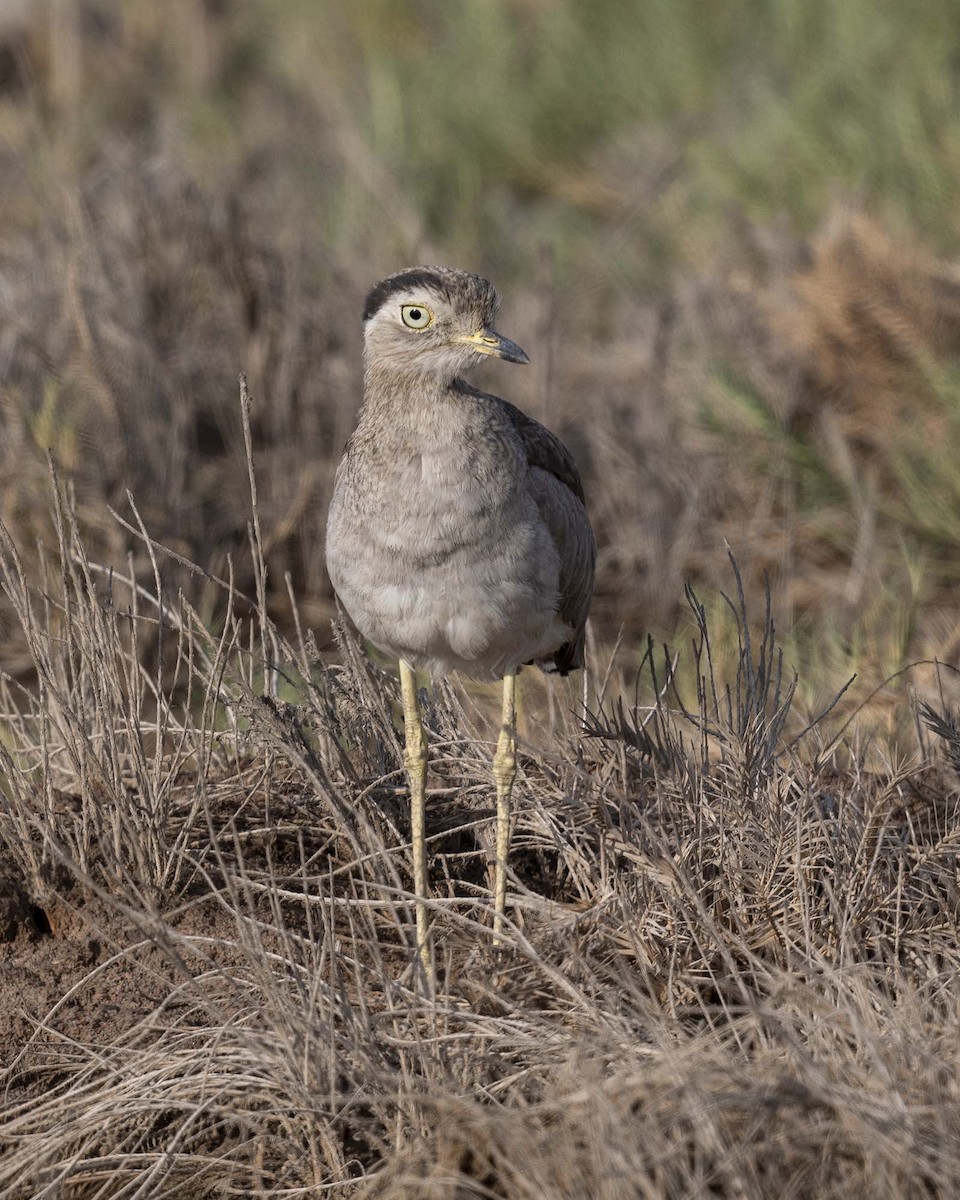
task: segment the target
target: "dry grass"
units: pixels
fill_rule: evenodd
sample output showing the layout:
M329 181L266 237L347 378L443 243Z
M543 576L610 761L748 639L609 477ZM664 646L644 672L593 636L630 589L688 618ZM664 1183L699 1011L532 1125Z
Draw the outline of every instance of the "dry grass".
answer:
M595 696L584 727L559 703L552 728L522 754L507 954L491 954L485 860L491 813L490 743L478 730L475 700L445 684L429 704L433 764L430 827L437 993L427 994L414 966L406 801L395 717L396 689L342 629L339 665L324 664L306 642L288 644L262 610L228 592L223 632L214 636L181 593L103 575L87 556L69 497L58 494L59 549L41 592L26 582L14 543L4 535L0 572L35 668L36 690L4 685L2 840L8 865L5 971L22 983L3 998L7 1023L0 1190L11 1197L368 1195L380 1197L947 1196L960 1184L960 1125L956 933L958 788L951 764L921 733L912 759L877 775L835 753L833 713L809 727L796 714L772 622L735 590L733 608L741 632L736 683L725 690L712 669L709 621L695 599L697 692L684 696L673 660L648 653L637 681L637 704ZM29 977L60 972L46 982L50 1008L30 1016L20 993ZM926 720L957 757L956 718L930 708ZM63 970L64 945L88 948Z
M943 0L898 32L853 6L646 4L578 4L468 3L425 17L404 5L59 0L0 13L0 1195L16 1199L337 1195L380 1198L929 1197L960 1193L957 829L960 825L957 574L960 347L950 89L934 86L951 11ZM491 727L484 689L443 682L427 698L432 754L429 822L437 992L427 995L413 955L408 816L395 684L338 624L322 565L323 526L335 465L359 400L360 299L375 278L422 258L484 269L506 294L503 329L531 351L532 368L485 378L563 435L578 455L601 548L586 696L526 672L508 952L495 959L490 946ZM238 412L234 379L247 371L256 402Z
M858 669L879 680L915 657L953 657L960 635L950 610L960 503L955 483L958 314L955 266L856 204L832 203L809 232L727 214L695 252L668 249L658 200L678 176L694 189L683 126L598 131L589 176L560 161L572 148L558 145L555 175L618 195L612 210L567 198L559 225L554 192L546 184L486 206L497 227L471 240L472 225L426 227L414 200L427 180L444 196L451 183L426 159L419 178L397 177L373 134L391 126L376 86L389 90L391 65L357 43L380 34L353 27L346 7L332 4L328 26L298 10L281 19L266 3L243 8L184 0L162 20L149 4L63 0L52 23L25 18L0 29L0 128L4 158L0 260L0 516L16 532L32 578L38 578L31 542L50 535L45 494L48 450L74 486L88 544L100 562L150 579L149 560L108 513L133 493L153 536L223 578L230 558L239 589L255 590L246 529L246 478L231 381L241 367L264 400L255 413L263 536L271 567L270 613L289 631L288 571L305 621L325 640L332 603L322 564L323 526L336 460L354 418L359 392L359 307L366 287L392 267L427 257L486 269L506 293L505 326L535 358L528 372L491 372L485 379L557 429L578 453L602 550L594 618L600 643L612 643L623 626L629 646L690 629L682 586L691 578L711 605L726 580L725 539L754 587L769 573L807 686L829 691ZM0 610L7 670L30 669L9 614ZM313 43L358 76L311 71L302 56ZM189 597L210 621L219 599L195 577ZM669 237L682 240L689 214L679 210ZM407 18L395 12L394 37L413 37ZM411 130L410 161L428 150ZM361 76L370 94L362 104L355 94ZM401 54L397 71L422 68Z

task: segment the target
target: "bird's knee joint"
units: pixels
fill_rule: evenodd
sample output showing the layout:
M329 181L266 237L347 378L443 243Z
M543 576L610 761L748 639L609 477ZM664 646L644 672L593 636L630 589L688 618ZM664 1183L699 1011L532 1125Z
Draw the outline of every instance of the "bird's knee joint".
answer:
M516 774L517 763L515 755L511 750L504 752L498 752L493 761L493 770L494 778L498 786L506 786L512 783Z
M405 765L409 770L419 772L425 770L428 757L426 739L419 739L407 745L404 752Z

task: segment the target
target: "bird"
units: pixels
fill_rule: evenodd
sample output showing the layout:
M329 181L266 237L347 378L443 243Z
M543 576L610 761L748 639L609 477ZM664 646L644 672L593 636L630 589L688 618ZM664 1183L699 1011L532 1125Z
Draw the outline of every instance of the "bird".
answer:
M326 527L326 563L334 591L363 639L399 663L405 737L404 761L410 790L417 951L426 977L431 980L425 818L428 748L419 708L416 671L502 681L501 724L492 766L496 792L493 945L503 946L512 794L517 768L516 679L521 666L532 664L563 675L583 666L586 623L594 586L596 545L574 456L557 436L513 404L468 384L463 374L491 356L517 365L530 362L522 348L493 328L501 300L493 284L478 275L453 267L417 266L393 273L370 289L363 308L363 402L337 471Z

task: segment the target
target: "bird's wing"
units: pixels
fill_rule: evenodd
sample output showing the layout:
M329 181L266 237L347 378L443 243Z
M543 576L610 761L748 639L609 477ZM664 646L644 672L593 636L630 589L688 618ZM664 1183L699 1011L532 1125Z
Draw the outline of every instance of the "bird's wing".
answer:
M560 560L560 589L558 615L575 630L571 641L558 649L553 658L556 670L563 674L582 666L586 622L593 590L596 554L596 542L585 507L583 486L573 455L560 439L544 426L508 402L497 398L525 447L530 471L530 486L543 519L557 548Z
M561 483L584 505L585 499L581 478L572 454L562 441L547 428L507 401L501 400L503 407L525 446L529 465L547 472Z

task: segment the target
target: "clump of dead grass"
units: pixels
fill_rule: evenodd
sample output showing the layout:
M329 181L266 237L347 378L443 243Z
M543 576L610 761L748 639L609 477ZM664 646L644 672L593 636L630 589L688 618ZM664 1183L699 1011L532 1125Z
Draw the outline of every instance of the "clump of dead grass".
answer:
M42 592L28 583L9 535L0 547L3 588L20 620L39 684L35 692L6 685L0 838L34 914L5 948L5 970L42 970L59 938L96 935L98 947L68 981L51 979L47 1005L4 1055L0 1185L11 1196L365 1195L382 1197L819 1196L949 1194L960 1176L956 907L958 794L952 769L931 750L885 772L869 772L836 746L828 712L812 725L794 711L794 682L782 663L770 604L756 613L737 574L729 606L740 631L736 680L727 688L712 667L710 620L695 598L694 690L688 691L674 655L648 652L633 701L602 687L584 723L558 713L554 729L521 754L508 953L490 951L485 835L491 816L489 754L474 696L444 684L429 705L432 753L430 827L436 993L426 992L414 965L406 797L395 716L397 688L341 629L339 664L324 664L306 637L287 642L262 607L226 586L217 635L158 566L165 555L133 517L129 524L157 566L152 589L128 573L102 577L87 555L73 504L58 490L54 523L61 533ZM88 1026L106 996L117 1010L111 1021ZM126 999L136 978L140 1007Z

